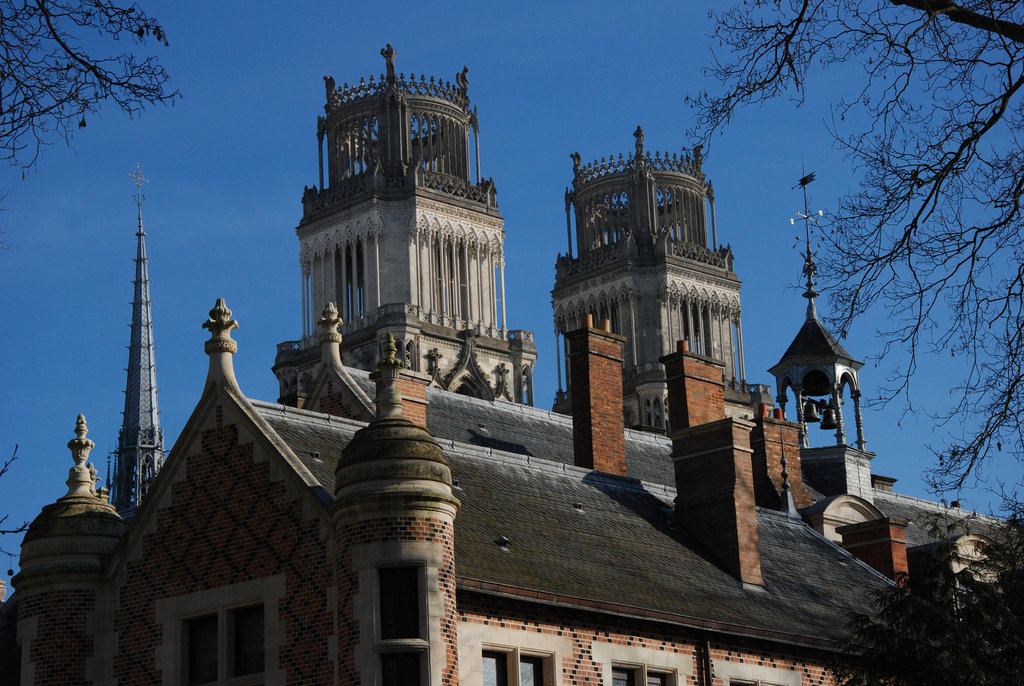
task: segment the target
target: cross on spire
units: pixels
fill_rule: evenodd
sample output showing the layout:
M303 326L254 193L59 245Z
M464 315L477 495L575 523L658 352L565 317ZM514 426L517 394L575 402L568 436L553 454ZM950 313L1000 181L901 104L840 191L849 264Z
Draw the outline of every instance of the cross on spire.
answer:
M145 197L141 191L142 185L150 181L145 178L141 172L140 163L137 163L136 170L128 175L137 186L136 199L138 210L138 235L144 235L142 219L142 203Z

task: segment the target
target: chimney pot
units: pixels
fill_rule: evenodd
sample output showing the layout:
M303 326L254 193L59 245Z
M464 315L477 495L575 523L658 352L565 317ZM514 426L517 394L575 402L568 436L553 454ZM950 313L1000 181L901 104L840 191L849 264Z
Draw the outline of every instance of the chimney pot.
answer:
M599 326L600 330L607 333L611 333L611 326L610 319L606 318L600 319Z
M683 339L684 340L677 340L676 345L676 352L687 352L689 348L687 340Z
M588 313L583 315L582 320L582 328L586 329L593 328L593 315Z
M777 420L785 420L784 414L782 408L775 408L773 412L773 418Z
M764 403L760 403L758 406L758 410L759 416L764 417L768 417L770 416L768 404Z

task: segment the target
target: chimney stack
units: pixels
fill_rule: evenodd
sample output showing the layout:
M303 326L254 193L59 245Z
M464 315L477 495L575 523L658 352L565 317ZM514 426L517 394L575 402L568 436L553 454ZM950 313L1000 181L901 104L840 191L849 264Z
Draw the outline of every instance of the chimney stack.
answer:
M574 457L574 465L622 476L626 476L626 464L623 413L622 368L622 351L625 338L611 332L609 319L601 320L599 328L594 328L592 315L586 314L581 329L565 333L569 344L570 380L572 407Z
M685 343L680 341L676 352L660 359L666 369L670 422L677 495L676 516L683 526L702 542L726 569L744 583L762 586L752 465L751 434L754 425L748 421L725 416L723 364L710 358L688 352Z
M780 508L780 497L783 497L783 474L782 457L786 457L789 487L795 506L801 509L814 504L804 485L800 458L799 425L777 418L771 418L765 413L755 419L750 441L752 450L753 472L758 505L774 509Z
M660 359L665 368L669 400L669 426L673 429L693 427L724 418L724 364L711 358L689 352L687 341L677 341L677 352Z
M891 517L883 517L879 519L849 525L837 528L836 532L841 535L843 540L842 547L859 559L884 575L895 581L899 581L908 571L906 547L906 534L907 520Z

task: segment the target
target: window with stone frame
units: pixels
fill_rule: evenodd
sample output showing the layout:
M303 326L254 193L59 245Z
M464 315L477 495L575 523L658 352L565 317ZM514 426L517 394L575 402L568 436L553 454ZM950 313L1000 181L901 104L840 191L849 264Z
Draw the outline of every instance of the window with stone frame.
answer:
M395 639L423 638L420 619L421 613L420 608L419 569L415 567L383 567L378 569L379 593L380 638L384 640Z
M189 686L225 683L228 679L233 684L260 683L265 670L265 633L264 608L261 604L238 608L225 608L216 612L185 619L182 633L183 645L183 683ZM253 677L251 682L243 677Z
M489 648L482 651L483 686L551 686L553 682L553 662L552 655L530 651L523 651L517 648Z
M378 567L377 576L379 642L377 644L381 686L418 686L423 683L427 643L425 634L423 596L421 585L422 568L413 566Z
M612 686L676 686L675 673L648 667L644 665L622 665L614 664L612 668Z

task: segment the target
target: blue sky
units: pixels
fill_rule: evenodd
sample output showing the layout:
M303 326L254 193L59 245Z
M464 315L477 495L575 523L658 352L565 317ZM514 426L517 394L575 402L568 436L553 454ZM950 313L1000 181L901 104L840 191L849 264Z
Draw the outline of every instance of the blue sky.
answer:
M75 136L73 149L54 144L24 179L16 169L0 169L0 189L6 194L0 224L11 249L0 252L0 310L5 321L0 346L0 454L9 455L17 442L20 459L0 484L0 511L27 521L64 492L75 415L85 413L96 446L92 458L102 473L121 423L135 244L134 186L128 176L139 161L148 183L144 207L156 328L159 399L168 446L175 439L201 393L207 364L200 325L217 297L225 297L240 325L235 366L242 390L251 397L276 400L277 384L271 372L276 343L300 336L298 242L295 233L303 187L317 182L315 123L324 103L323 74L333 75L339 84L384 71L379 49L388 41L397 49L397 70L452 78L469 65L469 94L480 115L481 172L494 178L505 223L509 327L534 330L538 342L537 405L549 407L555 393L554 342L550 298L556 253L565 249L563 192L571 180L570 152L579 151L585 161L631 151L635 126L645 127L647 149L677 152L692 147L686 94L714 86L701 73L709 58L708 3L304 3L250 2L243 4L180 2L146 7L163 22L171 46L157 51L183 97L172 107L152 107L133 120L106 106ZM719 241L733 246L742 294L747 381L774 384L766 369L777 362L803 321L798 232L788 221L803 203L794 186L803 163L819 177L811 187L812 209L830 208L856 180L824 129L829 107L856 72L831 71L808 82L809 101L799 110L787 101L745 111L705 151L704 169L715 185ZM897 491L927 497L920 473L932 458L923 445L939 435L926 416L902 416L892 405L864 415L868 448L877 453L873 471L898 478ZM941 356L922 365L913 399L924 408L947 405L954 361ZM885 322L883 313L860 323L843 345L860 360L877 351L876 329ZM865 397L873 396L896 356L860 371ZM987 511L991 500L983 486L962 495L963 504ZM1016 478L1016 463L990 469L989 478ZM18 538L0 537L0 549L17 552Z

